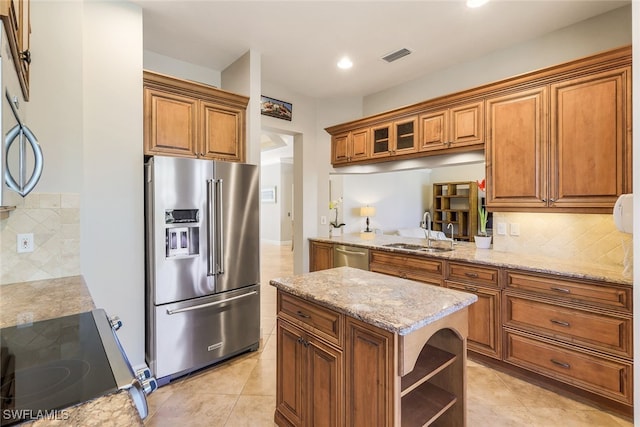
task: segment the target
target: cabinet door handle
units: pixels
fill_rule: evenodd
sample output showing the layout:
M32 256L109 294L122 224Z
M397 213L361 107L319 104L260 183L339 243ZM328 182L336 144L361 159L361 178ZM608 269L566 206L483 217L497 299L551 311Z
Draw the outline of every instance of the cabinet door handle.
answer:
M558 361L554 359L550 359L550 361L554 364L566 369L570 369L570 364L564 362Z
M477 273L469 272L465 272L465 275L468 277L473 278L477 278L478 276L478 274Z
M569 293L571 292L570 289L555 287L554 287L549 288L553 291L564 293Z
M570 327L570 323L568 322L554 319L550 319L551 323L553 323L560 326L566 327Z
M297 314L297 316L308 319L309 318L312 316L306 314L303 312L299 310L298 310L296 314Z
M477 292L478 290L478 288L477 287L469 286L465 286L464 289L473 292Z

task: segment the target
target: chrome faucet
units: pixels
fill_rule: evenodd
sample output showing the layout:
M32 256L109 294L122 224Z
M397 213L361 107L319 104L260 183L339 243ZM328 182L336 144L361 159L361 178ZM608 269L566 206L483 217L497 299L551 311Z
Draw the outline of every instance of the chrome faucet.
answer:
M453 249L454 245L453 227L453 225L452 223L448 223L447 225L447 229L450 229L451 233L451 249Z
M426 211L423 216L422 227L426 230L427 246L431 248L431 217L429 211Z

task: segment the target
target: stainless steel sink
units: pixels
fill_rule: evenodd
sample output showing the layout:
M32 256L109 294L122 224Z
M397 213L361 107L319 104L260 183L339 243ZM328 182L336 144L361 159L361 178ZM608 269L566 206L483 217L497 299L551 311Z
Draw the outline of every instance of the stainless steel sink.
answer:
M397 242L399 243L393 243L382 245L386 247L416 251L434 253L452 251L454 248L436 247L430 247L423 245L403 243Z

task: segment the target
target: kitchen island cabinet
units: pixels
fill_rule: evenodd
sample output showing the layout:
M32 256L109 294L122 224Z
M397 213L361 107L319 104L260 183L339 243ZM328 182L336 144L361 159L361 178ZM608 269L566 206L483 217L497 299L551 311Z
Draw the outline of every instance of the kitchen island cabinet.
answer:
M466 426L466 394L465 390L467 315L468 307L477 299L472 295L348 267L341 267L296 276L274 279L269 283L278 289L277 364L277 384L275 420L279 426L353 425L382 426L420 426L434 422L443 425Z

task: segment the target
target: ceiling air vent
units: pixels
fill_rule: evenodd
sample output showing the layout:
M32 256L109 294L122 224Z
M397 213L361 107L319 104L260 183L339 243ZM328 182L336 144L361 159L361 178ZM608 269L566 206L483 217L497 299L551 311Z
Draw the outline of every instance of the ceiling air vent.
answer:
M383 60L389 63L390 63L410 54L412 52L406 48L402 48L398 50L390 53L381 58L383 59Z

